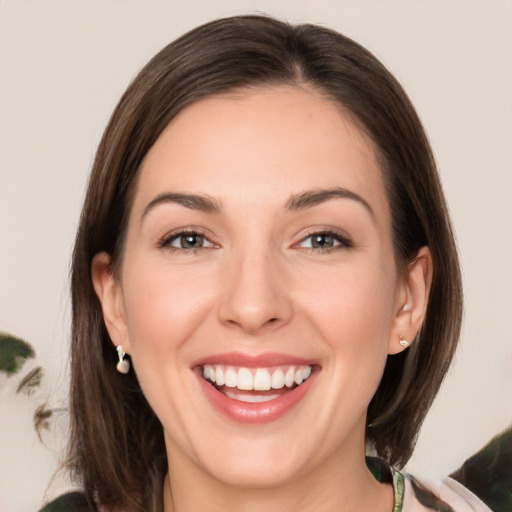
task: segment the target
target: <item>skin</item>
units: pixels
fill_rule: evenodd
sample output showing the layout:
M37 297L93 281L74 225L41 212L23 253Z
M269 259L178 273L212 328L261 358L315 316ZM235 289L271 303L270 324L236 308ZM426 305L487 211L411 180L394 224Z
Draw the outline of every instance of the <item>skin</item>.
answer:
M391 511L393 504L393 488L377 483L364 465L366 409L379 383L388 354L403 350L398 338L414 339L425 314L432 266L428 249L421 249L416 259L399 275L392 247L390 210L372 144L337 105L312 92L292 87L273 87L208 98L188 106L168 126L144 159L128 226L126 242L119 276L108 273L109 256L101 252L93 261L93 279L112 341L129 354L143 390L164 428L171 478L166 478L164 490L165 511L242 510ZM220 413L207 400L191 367L198 359L235 350L248 356L277 351L316 362L317 376L303 399L275 421L259 425L241 424ZM334 188L347 190L361 198L334 197L300 209L290 209L290 197L306 192ZM218 206L219 212L204 211L171 201L152 202L163 193L182 193L206 196ZM204 235L204 243L195 249L183 248L178 234L186 228ZM333 247L312 247L311 233L334 232Z

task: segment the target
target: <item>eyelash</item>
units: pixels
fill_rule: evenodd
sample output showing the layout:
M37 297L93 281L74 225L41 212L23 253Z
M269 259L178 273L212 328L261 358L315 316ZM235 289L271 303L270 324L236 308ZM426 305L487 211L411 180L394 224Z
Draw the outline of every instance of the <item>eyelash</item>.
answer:
M308 252L315 252L328 253L340 250L353 248L354 245L352 241L347 235L331 230L316 230L311 232L294 245L299 246L307 240L315 237L331 237L335 245L326 248L316 247L301 247Z
M353 248L353 242L347 235L331 230L315 230L308 234L292 246L294 248L301 248L307 252L318 253L328 253L344 249L349 249ZM216 244L209 239L203 232L193 229L189 229L165 235L158 243L158 248L173 251L171 252L182 251L195 253L200 250L215 248ZM201 237L204 241L210 245L199 247L176 247L171 244L188 236L193 237ZM332 238L333 246L325 248L319 247L302 247L300 246L310 238L312 245L314 236L319 237L328 237Z
M189 252L195 253L200 250L213 248L215 245L205 234L200 231L193 229L189 229L165 235L158 243L158 248L168 250L172 252L180 251ZM176 247L172 245L172 243L188 236L193 236L200 237L206 242L211 245L200 247L192 247L188 248L184 247Z

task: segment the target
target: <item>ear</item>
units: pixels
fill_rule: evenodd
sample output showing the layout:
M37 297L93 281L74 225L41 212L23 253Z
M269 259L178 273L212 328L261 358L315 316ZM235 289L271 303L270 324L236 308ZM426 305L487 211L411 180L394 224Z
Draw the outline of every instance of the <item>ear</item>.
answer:
M104 321L112 341L116 347L122 345L124 352L130 354L130 343L126 319L124 300L121 285L111 272L110 265L110 256L106 252L102 252L95 255L92 261L92 280L95 291L101 303L103 313Z
M433 270L431 253L428 247L422 247L418 252L415 258L409 263L406 274L403 278L397 297L395 316L392 327L388 347L388 354L395 354L403 350L412 343L419 331L426 315ZM399 341L404 338L409 343L402 345Z

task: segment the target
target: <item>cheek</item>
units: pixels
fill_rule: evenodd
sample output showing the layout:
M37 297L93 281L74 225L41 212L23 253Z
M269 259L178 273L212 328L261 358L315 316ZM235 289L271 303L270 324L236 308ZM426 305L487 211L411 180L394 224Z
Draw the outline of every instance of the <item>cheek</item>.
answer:
M127 321L132 349L132 359L154 351L157 357L163 353L174 351L190 337L214 302L214 287L211 283L212 279L206 272L167 268L163 265L149 264L136 271L128 273L128 279L123 283Z
M325 281L326 285L321 292L304 291L304 296L313 297L304 305L304 313L315 326L330 354L327 360L339 388L364 393L366 402L370 400L380 380L387 357L389 339L393 323L395 281L388 274L368 268L360 270L354 269L350 272L331 273Z
M316 323L322 326L329 334L328 338L335 344L338 339L350 344L360 344L365 337L368 342L380 343L388 337L392 319L395 289L395 281L383 272L366 267L360 270L351 268L350 271L329 272L324 279L315 279L314 283L326 283L320 287L316 285L304 287L303 296L306 307L317 319Z
M198 345L195 341L198 328L204 323L214 301L211 279L203 273L171 269L159 264L132 266L123 283L128 332L130 338L132 363L144 395L167 431L175 432L187 432L187 416L175 411L186 411L195 398L190 387L189 365L191 352Z

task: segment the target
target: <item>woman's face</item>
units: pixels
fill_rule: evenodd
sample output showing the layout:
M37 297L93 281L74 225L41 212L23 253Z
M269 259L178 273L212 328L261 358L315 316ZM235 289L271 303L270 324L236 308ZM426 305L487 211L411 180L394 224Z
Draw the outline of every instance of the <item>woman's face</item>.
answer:
M407 279L399 280L392 245L390 209L371 143L340 109L325 99L297 88L281 87L207 98L190 105L170 123L145 158L132 207L119 280L103 275L101 297L111 338L128 352L144 393L164 427L171 473L187 470L208 474L225 482L267 486L347 461L363 464L365 420L368 405L380 381L388 353L400 351L399 334L412 338L415 333L403 329L404 306L408 299Z

